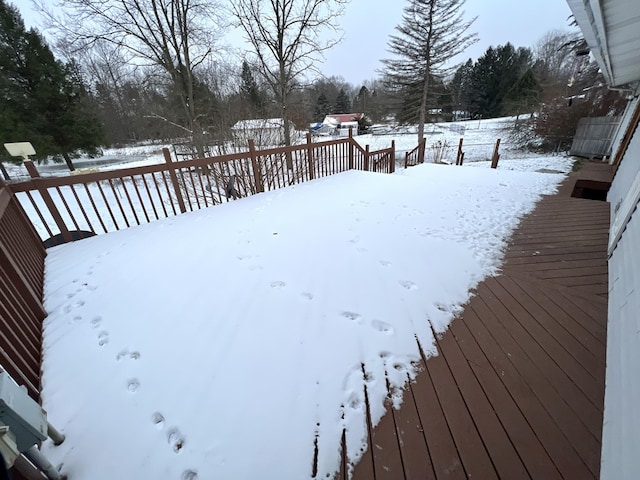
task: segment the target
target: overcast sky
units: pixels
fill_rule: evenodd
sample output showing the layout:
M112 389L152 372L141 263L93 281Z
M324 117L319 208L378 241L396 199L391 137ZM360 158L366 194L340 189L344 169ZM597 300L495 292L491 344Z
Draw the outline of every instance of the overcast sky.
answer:
M387 46L389 36L400 22L403 8L406 4L407 0L350 0L344 15L340 20L344 35L343 42L332 50L326 53L324 65L320 67L325 76L341 76L357 88L365 80L371 80L378 76L376 71L382 67L380 59L389 57ZM484 53L489 46L496 46L510 42L516 47L532 47L546 33L552 30L571 30L568 18L571 12L565 0L467 0L464 6L467 18L479 17L470 29L478 34L480 40L468 49L456 62L462 62L469 58L475 60ZM37 14L32 11L30 0L8 0L19 8L28 27L39 27Z
M464 6L467 19L478 17L470 30L478 34L479 41L468 49L458 62L465 61L469 58L475 60L483 54L489 46L505 45L508 41L516 47L532 47L546 33L551 30L577 30L570 27L567 18L572 14L565 0L467 0ZM388 36L394 33L394 28L401 22L402 12L407 0L351 0L341 21L344 31L344 39L341 45L327 53L323 71L327 76L339 75L355 85L376 77L376 70L382 68L380 59L389 57L387 50Z

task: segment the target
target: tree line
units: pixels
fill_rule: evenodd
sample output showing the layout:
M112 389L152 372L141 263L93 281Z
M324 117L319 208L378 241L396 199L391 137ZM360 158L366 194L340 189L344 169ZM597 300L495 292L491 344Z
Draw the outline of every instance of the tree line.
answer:
M383 60L384 67L378 77L355 87L339 77L324 78L319 69L321 54L340 40L326 32L333 32L348 0L230 0L227 7L215 1L175 0L66 0L63 15L46 11L56 54L36 29L26 30L18 9L6 0L0 0L0 98L4 99L0 119L1 141L32 141L40 159L65 160L71 169L73 156L97 154L100 146L144 141L189 139L196 155L203 155L206 142L230 139L230 127L240 119L283 117L302 129L332 113L365 113L374 124L392 119L402 123L418 124L421 138L425 122L539 113L537 132L549 135L572 122L555 118L614 111L619 99L598 88L597 67L585 57L576 57L583 45L578 38L563 32L551 32L532 48L508 44L489 47L481 57L453 67L449 61L478 39L472 31L474 20L464 21L464 0L406 0L402 21L388 41L390 57ZM225 47L217 33L233 24L239 26L250 48L239 56Z

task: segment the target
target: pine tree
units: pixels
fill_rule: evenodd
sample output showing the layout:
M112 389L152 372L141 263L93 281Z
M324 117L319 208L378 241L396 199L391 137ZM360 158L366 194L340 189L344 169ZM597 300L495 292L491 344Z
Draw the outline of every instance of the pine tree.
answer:
M65 65L57 60L38 32L34 30L26 31L22 20L16 8L0 0L0 96L3 100L3 107L0 113L0 138L7 142L18 141L29 141L35 146L37 160L44 160L50 157L57 161L65 160L70 169L74 169L71 159L82 152L92 155L97 153L97 147L102 143L102 129L95 118L89 105L90 97L83 83L77 65L71 62Z
M509 113L509 103L506 96L531 68L533 63L531 50L524 48L514 48L509 42L505 46L491 47L477 60L472 69L467 86L463 93L464 100L470 112L475 116L481 116L485 118L491 118ZM513 93L510 99L511 103L518 100ZM527 95L531 96L532 93L530 89Z
M363 113L367 113L369 97L370 97L369 91L367 87L363 85L360 89L358 94L356 97L354 104L354 108L356 108Z
M331 105L329 101L324 93L320 93L317 99L314 109L314 119L318 122L322 122L327 115L331 114Z
M396 27L398 34L390 36L389 49L396 58L383 60L387 68L386 74L387 82L405 97L405 108L415 111L418 121L418 140L421 141L424 135L424 125L429 104L434 104L431 98L435 77L443 78L454 69L445 67L446 62L462 52L468 46L477 41L476 34L468 34L468 29L475 20L464 21L462 8L465 0L410 0L404 9L402 24Z
M240 93L243 98L249 102L253 110L254 116L256 113L259 117L263 113L264 107L264 100L263 95L253 75L251 68L246 60L244 60L242 65Z
M333 113L340 114L345 114L351 112L351 102L347 94L344 89L341 89L337 97L336 102Z

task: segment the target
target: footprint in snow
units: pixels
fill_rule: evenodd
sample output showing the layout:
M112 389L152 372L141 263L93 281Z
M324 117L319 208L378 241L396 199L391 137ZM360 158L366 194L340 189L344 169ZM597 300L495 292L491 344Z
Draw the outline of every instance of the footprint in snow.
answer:
M305 299L310 301L314 299L314 295L311 293L307 292L303 292L302 294L301 292L301 297Z
M286 285L286 283L282 281L273 281L275 282L271 282L270 287L275 289L279 289L285 287Z
M98 335L98 345L102 347L108 343L109 343L109 339L108 332L106 331L101 331Z
M341 314L343 317L355 322L359 320L362 316L360 314L353 312L347 311L343 311Z
M159 412L154 412L151 417L151 422L155 425L157 429L161 430L164 426L165 420L164 416Z
M92 326L92 328L97 328L101 325L102 319L102 317L100 316L95 316L90 322Z
M125 359L139 360L138 359L140 358L140 353L136 351L130 352L126 349L124 349L117 354L116 359L118 361Z
M127 385L127 390L132 393L134 393L138 391L141 385L139 380L135 378L128 380Z
M393 335L394 333L394 328L388 323L383 321L377 320L373 320L371 323L372 328L377 331L386 335Z
M189 469L184 471L183 471L181 475L181 480L198 480L198 476L197 471Z
M413 291L414 290L418 290L418 286L413 282L411 281L405 280L403 281L399 281L399 283L401 286L407 290Z
M180 453L183 448L185 444L185 439L177 428L172 428L168 433L167 437L168 441L172 448L175 453Z
M381 260L380 259L379 264L384 267L388 267L392 265L392 262L385 260Z

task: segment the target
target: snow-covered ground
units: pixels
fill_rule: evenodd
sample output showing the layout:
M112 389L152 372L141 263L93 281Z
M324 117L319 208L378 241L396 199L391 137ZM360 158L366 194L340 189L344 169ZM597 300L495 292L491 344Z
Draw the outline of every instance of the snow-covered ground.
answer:
M509 130L515 125L515 117L505 117L493 119L464 121L452 123L439 123L425 125L425 136L427 140L426 162L433 161L433 147L438 144L445 145L444 161L455 164L459 140L463 138L463 149L466 163L489 160L492 155L497 138L501 138L502 142L500 150L502 158L507 159L521 158L529 155L517 149L509 140ZM163 163L162 147L167 147L173 152L172 144L147 144L120 148L105 148L102 156L95 158L81 158L73 161L78 170L91 169L110 170ZM388 148L394 140L396 144L397 159L403 160L405 152L413 150L417 146L418 141L415 127L406 127L394 132L381 135L360 135L353 138L364 148L369 145L371 151ZM50 163L36 166L42 176L65 175L69 173L65 163ZM5 164L10 176L17 180L30 177L23 165ZM334 139L330 137L317 137L312 141L319 142ZM304 142L304 133L300 131L300 142Z
M44 324L43 401L51 422L68 436L59 448L45 442L43 452L73 480L103 480L117 478L194 479L310 479L316 438L318 447L318 478L331 478L339 465L341 433L345 428L349 458L355 462L366 444L364 390L366 386L374 423L381 418L388 379L396 407L401 404L403 386L414 374L420 355L416 338L426 354L435 354L434 333L444 332L477 283L499 269L502 250L521 216L532 210L539 195L553 192L564 175L534 171L567 171L571 165L561 157L527 160L527 172L508 170L504 161L498 170L425 164L391 175L352 171L51 249L46 262L45 306L49 314Z

